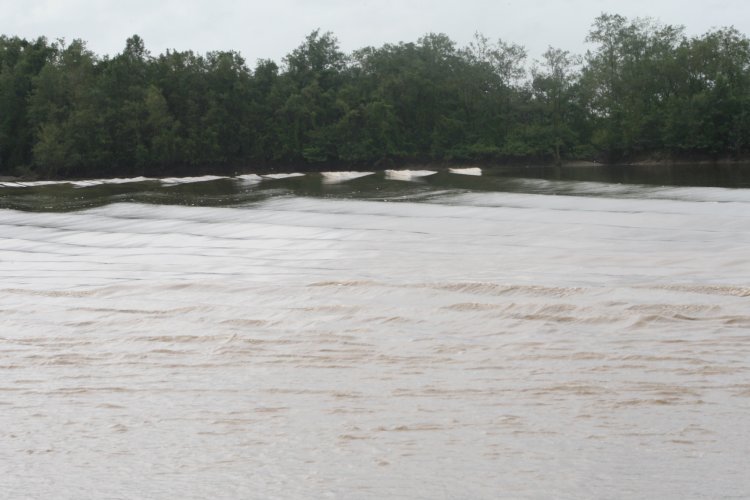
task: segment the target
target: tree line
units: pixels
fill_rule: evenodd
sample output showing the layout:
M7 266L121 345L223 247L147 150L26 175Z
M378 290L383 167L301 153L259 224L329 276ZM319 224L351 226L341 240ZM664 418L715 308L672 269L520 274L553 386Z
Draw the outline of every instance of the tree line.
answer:
M122 52L114 56L97 56L80 39L70 42L0 36L0 175L24 175L40 177L154 175L165 172L225 170L281 166L299 169L358 165L379 166L413 162L557 162L580 159L614 162L647 157L742 157L750 152L750 40L734 28L715 29L699 36L687 36L683 27L665 25L652 20L604 14L595 19L586 38L592 47L583 57L550 47L538 61L528 62L524 47L478 34L468 46L460 47L445 34L427 34L414 42L368 47L345 54L333 34L314 31L280 63L262 59L251 69L237 51L219 51L202 54L170 50L153 57L139 36L129 38Z

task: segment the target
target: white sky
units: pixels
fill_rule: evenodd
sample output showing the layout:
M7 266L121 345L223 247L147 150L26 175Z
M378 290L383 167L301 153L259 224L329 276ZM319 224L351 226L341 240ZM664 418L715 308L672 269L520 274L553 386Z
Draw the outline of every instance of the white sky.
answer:
M445 1L407 0L276 0L263 1L196 0L0 0L0 34L31 38L42 35L52 39L63 37L67 39L80 38L87 41L90 49L99 54L115 54L123 49L126 37L139 33L153 55L170 48L203 52L211 50L239 50L252 68L258 58L268 58L278 61L301 43L305 36L317 28L333 32L346 52L369 45L413 41L428 32L445 33L460 46L467 45L476 30L494 40L498 38L526 46L531 58L537 58L550 45L582 54L587 49L584 39L594 18L603 12L617 13L630 17L654 17L666 24L684 25L689 34L700 34L714 27L733 26L750 35L750 2L743 0L479 0Z

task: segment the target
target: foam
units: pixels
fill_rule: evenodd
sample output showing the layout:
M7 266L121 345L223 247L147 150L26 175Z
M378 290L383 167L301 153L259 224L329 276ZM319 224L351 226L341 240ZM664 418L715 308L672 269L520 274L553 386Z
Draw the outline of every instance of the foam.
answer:
M223 176L205 175L207 176L191 177L174 177L164 178L160 179L160 182L165 185L172 185L192 183L205 182L213 181L221 179L226 179L229 177Z
M336 171L332 172L321 172L321 176L323 177L323 182L328 184L332 184L344 182L366 176L373 175L374 172L341 171L340 171Z
M481 176L482 172L481 168L475 167L471 167L467 168L449 168L449 173L454 174L464 175L477 176Z
M262 177L256 174L246 174L242 175L239 175L235 177L236 180L243 183L251 184L258 183L262 181Z
M432 175L438 172L435 171L425 170L385 170L385 175L386 179L393 180L410 181L415 179Z
M59 184L64 183L59 181L31 181L27 182L21 181L8 181L6 182L0 182L0 187L18 188L22 188L43 186L50 185Z
M120 178L102 179L98 179L101 183L106 184L118 184L137 183L141 182L154 181L158 179L142 176L130 178Z
M300 177L306 175L302 173L278 173L276 174L267 174L261 175L262 179L269 180L277 180L296 177Z

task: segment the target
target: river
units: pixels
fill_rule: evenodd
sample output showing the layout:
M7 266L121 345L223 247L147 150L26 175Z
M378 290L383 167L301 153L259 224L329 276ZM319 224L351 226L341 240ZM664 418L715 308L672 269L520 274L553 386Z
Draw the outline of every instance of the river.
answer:
M701 167L689 169L517 169L427 175L379 172L362 177L312 174L297 177L98 180L76 183L0 183L0 491L3 498L435 498L460 499L499 498L746 498L750 493L750 191L750 169Z

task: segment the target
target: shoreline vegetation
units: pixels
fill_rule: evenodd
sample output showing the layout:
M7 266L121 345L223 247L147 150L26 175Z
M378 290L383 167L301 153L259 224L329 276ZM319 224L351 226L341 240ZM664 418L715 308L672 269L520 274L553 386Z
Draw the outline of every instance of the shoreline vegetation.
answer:
M326 170L445 168L462 166L539 165L726 165L750 161L750 39L733 28L719 28L698 36L686 36L684 27L602 13L584 36L591 47L583 57L551 46L538 61L528 61L524 47L478 34L467 47L459 47L447 35L430 33L417 40L342 53L334 34L314 31L280 63L260 59L252 70L237 51L200 53L169 51L153 56L138 35L129 38L121 54L100 57L86 48L86 42L0 36L0 179L53 179L287 172L318 172Z

